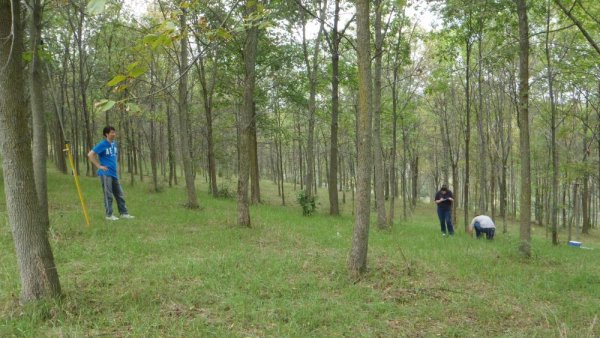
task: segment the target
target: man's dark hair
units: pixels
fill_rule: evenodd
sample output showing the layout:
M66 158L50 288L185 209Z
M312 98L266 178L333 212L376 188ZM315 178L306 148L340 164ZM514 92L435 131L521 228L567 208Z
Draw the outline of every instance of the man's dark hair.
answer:
M445 184L442 185L440 190L443 191L447 191L448 189L447 185Z
M116 129L114 127L110 126L106 126L105 128L104 126L103 132L103 136L106 137L106 135L110 133L112 131L116 131Z

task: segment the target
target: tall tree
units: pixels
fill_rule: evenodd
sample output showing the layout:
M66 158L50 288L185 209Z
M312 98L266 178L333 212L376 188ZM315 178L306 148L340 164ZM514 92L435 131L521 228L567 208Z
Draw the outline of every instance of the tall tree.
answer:
M528 106L529 102L529 27L526 0L516 0L518 15L519 33L519 122L521 173L520 221L520 243L519 250L525 257L531 257L531 186L530 153L529 114Z
M28 119L25 100L22 58L23 52L23 30L21 24L21 3L16 0L0 0L0 72L0 144L2 151L4 184L8 217L11 226L21 278L21 298L24 303L46 297L58 297L61 293L59 279L48 237L48 226L39 206L34 179L31 146L28 129Z
M186 206L191 209L195 209L199 207L195 185L195 176L193 168L193 161L192 157L189 130L188 83L188 70L189 66L188 53L187 18L187 8L181 8L180 18L179 16L181 33L179 61L179 86L178 90L179 126L180 144L183 163L187 194L188 199Z
M317 88L320 45L321 45L327 5L327 0L317 1L319 8L319 29L315 41L315 45L312 51L312 61L311 59L308 44L306 31L307 27L307 9L301 8L302 31L302 44L305 64L309 85L308 113L309 115L306 151L307 166L306 173L306 195L309 200L317 193L313 191L315 184L315 153L314 149L315 119L317 106L316 101Z
M369 0L356 0L357 35L358 81L357 150L357 170L355 212L355 223L352 240L352 244L348 260L348 268L351 275L357 277L366 271L367 265L368 241L370 214L371 177L371 121L371 67L369 21Z
M239 146L237 204L238 222L238 226L251 227L248 193L248 186L250 171L249 162L251 141L250 137L254 107L254 101L253 97L256 79L256 61L258 34L258 28L255 22L255 16L257 12L257 1L253 0L247 0L246 4L245 19L249 25L246 31L246 38L243 53L245 75L244 82L244 93L243 97L242 110L239 117Z
M377 224L380 229L387 228L386 218L384 188L385 181L383 157L383 149L381 139L381 120L382 72L383 42L382 23L382 16L383 6L381 0L375 0L375 20L374 24L375 34L375 55L373 92L373 142L374 164L375 176L374 174L375 194L375 199L377 214Z
M546 21L545 50L549 99L550 99L551 123L550 127L551 131L551 141L552 177L552 182L550 214L552 238L552 242L554 245L558 245L558 206L559 172L559 162L556 138L557 123L556 122L556 105L554 95L554 82L553 67L551 62L549 38L550 34L551 11L548 5Z
M29 5L30 11L29 21L30 25L30 34L32 57L30 67L30 87L32 118L33 140L32 150L34 161L34 173L36 189L40 211L44 219L44 223L49 224L48 213L47 186L46 164L48 149L47 135L44 105L43 86L45 82L42 77L42 60L40 56L41 37L42 27L42 6L40 0L32 0Z

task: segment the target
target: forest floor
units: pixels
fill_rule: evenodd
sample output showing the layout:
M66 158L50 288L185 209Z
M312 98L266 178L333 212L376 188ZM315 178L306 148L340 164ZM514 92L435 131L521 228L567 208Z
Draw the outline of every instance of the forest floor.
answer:
M135 220L104 221L100 184L96 178L83 177L82 184L93 224L86 227L71 177L50 170L49 193L51 223L50 236L64 299L20 306L18 299L20 288L19 274L3 196L0 207L0 215L4 221L0 229L0 337L167 336L187 337L210 336L254 337L273 336L313 337L478 336L599 337L600 330L600 229L578 237L588 249L568 247L564 231L560 235L561 245L553 247L543 228L533 228L533 257L524 260L518 253L518 224L510 223L507 235L499 231L493 241L471 239L459 226L455 237L442 238L433 205L419 205L406 221L397 221L390 230L380 231L372 224L369 238L368 271L361 280L352 280L347 273L346 260L351 243L353 225L351 196L347 195L343 217L329 217L326 190L321 191L317 214L303 218L291 186L285 188L289 205L282 208L273 182L262 182L264 203L251 208L252 229L236 227L236 199L213 199L206 194L206 183L199 182L200 211L183 208L186 196L183 185L153 193L146 182L131 186L123 181L129 209ZM223 180L235 193L236 182ZM402 215L399 205L395 215Z

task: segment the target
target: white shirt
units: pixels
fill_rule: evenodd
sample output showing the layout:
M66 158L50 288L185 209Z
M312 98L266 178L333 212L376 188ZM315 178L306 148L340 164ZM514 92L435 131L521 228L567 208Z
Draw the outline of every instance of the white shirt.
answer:
M473 228L475 223L478 222L481 228L485 229L488 228L495 228L495 224L494 223L490 217L485 215L479 215L473 219L469 227Z

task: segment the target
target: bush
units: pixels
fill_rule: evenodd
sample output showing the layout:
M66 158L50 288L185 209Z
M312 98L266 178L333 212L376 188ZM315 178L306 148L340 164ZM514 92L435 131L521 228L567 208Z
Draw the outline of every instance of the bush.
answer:
M218 188L217 193L217 197L220 198L226 199L230 199L234 198L235 194L234 193L229 187L229 186L225 184L221 184Z
M305 190L301 190L298 194L297 199L298 203L302 206L304 216L310 216L316 209L316 200L315 196L308 196Z

